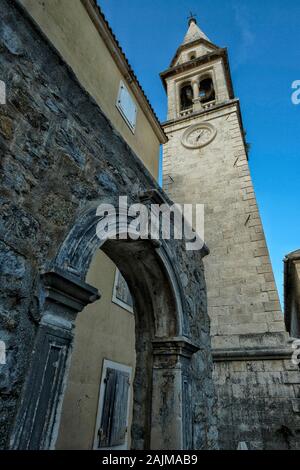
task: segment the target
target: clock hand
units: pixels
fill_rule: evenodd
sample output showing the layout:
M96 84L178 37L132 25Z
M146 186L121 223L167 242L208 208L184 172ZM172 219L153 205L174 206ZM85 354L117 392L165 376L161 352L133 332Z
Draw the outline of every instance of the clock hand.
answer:
M202 130L198 136L196 140L196 141L200 141L199 140L202 136L204 132L204 130Z

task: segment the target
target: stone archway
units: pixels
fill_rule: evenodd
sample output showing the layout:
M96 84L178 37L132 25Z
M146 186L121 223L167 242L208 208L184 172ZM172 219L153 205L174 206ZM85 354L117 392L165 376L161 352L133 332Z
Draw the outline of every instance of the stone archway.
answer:
M126 279L134 296L136 320L136 345L137 363L134 387L134 409L132 431L132 447L138 449L193 449L193 383L191 361L193 354L203 347L200 337L195 337L185 290L187 282L180 273L180 257L184 258L183 251L176 252L176 242L123 239L122 235L126 228L117 216L117 239L111 240L109 234L96 236L96 226L99 221L95 204L91 209L82 214L66 238L49 270L41 276L41 291L44 299L42 317L36 340L31 368L25 388L22 405L17 420L12 447L20 449L46 449L54 446L59 424L59 419L72 347L76 315L88 304L99 298L98 291L84 282L94 252L100 248L115 262ZM198 287L203 288L200 281Z

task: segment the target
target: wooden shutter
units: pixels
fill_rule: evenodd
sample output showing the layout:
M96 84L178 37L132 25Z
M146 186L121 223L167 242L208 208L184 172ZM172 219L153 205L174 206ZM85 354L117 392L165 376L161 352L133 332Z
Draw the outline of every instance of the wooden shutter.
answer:
M112 422L113 407L115 394L116 370L107 368L105 382L105 390L101 422L100 428L98 433L99 435L99 447L109 447L110 438L110 434Z
M133 302L131 294L125 279L124 278L118 269L116 273L117 278L115 292L116 290L116 298L124 303L130 307L133 308Z
M107 368L105 382L105 390L100 429L98 433L99 439L99 447L113 447L125 444L127 428L127 416L130 380L129 373L115 369Z
M125 443L127 428L127 419L128 401L130 381L129 380L129 373L121 371L116 371L117 373L115 388L114 411L112 421L112 429L110 443L111 446L116 446L121 445Z
M117 105L119 109L129 125L132 130L134 131L136 124L137 107L129 92L123 82L121 82L120 87Z

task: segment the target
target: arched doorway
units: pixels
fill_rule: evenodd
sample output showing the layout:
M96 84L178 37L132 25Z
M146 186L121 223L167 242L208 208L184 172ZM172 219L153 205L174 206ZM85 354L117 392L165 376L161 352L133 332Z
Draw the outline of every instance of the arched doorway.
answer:
M58 436L55 445L55 450L101 450L105 449L116 450L126 450L131 448L131 429L133 405L133 384L136 360L135 347L135 315L133 309L133 299L124 278L115 264L102 250L97 250L93 257L86 279L89 284L97 288L101 294L101 298L95 302L86 306L78 315L75 322L75 331L72 357L62 409Z
M13 443L14 448L42 449L54 448L58 430L63 396L70 359L76 314L88 304L99 298L99 293L84 280L95 251L101 248L118 267L125 278L134 296L134 307L136 323L136 371L134 381L134 400L132 430L132 449L189 449L195 446L197 419L194 415L206 402L203 393L196 397L195 392L205 385L200 375L205 375L205 380L211 387L211 377L208 371L211 365L203 272L202 253L184 254L180 241L146 240L123 239L123 235L128 226L124 227L123 218L117 217L116 225L117 239L111 239L108 233L95 235L98 219L94 205L90 210L82 214L62 245L49 271L41 276L41 287L44 296L43 315L37 336L31 370L25 389L23 403L17 420ZM201 349L202 353L192 361L193 355Z

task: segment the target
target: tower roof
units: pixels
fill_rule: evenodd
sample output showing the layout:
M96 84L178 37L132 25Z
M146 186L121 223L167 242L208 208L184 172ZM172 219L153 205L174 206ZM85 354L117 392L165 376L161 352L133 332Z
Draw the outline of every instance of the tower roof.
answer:
M205 35L205 33L201 30L197 24L195 17L191 17L189 21L189 27L182 44L185 45L191 42L195 41L199 39L204 39L210 42L209 38Z

